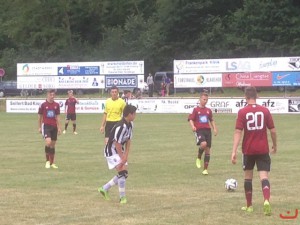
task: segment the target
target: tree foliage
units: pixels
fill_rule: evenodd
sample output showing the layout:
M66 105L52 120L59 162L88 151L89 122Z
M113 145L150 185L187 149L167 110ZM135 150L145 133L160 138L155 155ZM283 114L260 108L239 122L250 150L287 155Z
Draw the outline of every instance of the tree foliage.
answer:
M122 60L145 60L146 71L167 70L172 70L173 59L191 59L237 57L292 56L300 55L300 3L296 0L155 0L62 0L58 1L42 0L13 0L9 1L0 0L0 68L5 68L7 73L6 79L16 79L16 62L52 62Z

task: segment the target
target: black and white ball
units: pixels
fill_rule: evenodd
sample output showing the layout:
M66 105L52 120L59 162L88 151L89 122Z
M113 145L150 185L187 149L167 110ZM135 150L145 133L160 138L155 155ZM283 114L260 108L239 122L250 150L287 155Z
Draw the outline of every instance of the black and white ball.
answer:
M236 180L232 178L228 179L225 181L225 189L229 191L233 191L237 189L238 185L238 184L237 180Z

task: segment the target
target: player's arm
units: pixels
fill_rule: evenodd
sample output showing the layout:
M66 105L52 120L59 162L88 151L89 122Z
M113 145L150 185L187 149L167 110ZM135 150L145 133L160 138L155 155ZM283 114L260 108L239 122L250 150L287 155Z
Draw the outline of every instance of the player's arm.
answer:
M40 134L42 131L42 126L43 118L42 114L38 114L38 130Z
M276 130L277 129L273 128L271 130L270 128L270 133L272 141L272 145L273 143L271 153L276 153L277 151L277 137Z
M231 160L233 164L236 164L237 158L237 152L238 148L242 135L242 130L238 129L235 129L234 135L233 146L232 151Z
M100 128L100 132L103 133L104 132L105 124L106 126L107 113L104 112L101 124Z
M131 140L129 139L126 143L125 151L124 155L125 153L125 158L126 162L127 162L130 149L131 144Z
M195 132L197 130L194 124L194 114L195 110L193 110L192 114L189 115L188 120L193 131Z
M215 137L216 136L218 132L215 121L213 120L211 121L210 122L214 132Z
M57 114L56 116L56 120L58 132L58 134L61 134L60 121L60 114Z
M115 142L115 146L118 154L122 161L121 160L120 166L125 164L127 160L125 157L125 155L123 153L122 148L122 144L121 144L116 141L113 142Z

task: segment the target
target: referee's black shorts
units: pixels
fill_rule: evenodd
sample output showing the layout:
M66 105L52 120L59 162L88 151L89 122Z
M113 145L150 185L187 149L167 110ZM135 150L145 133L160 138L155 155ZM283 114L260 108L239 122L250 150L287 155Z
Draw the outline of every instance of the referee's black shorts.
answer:
M118 121L106 121L105 130L105 138L108 138L112 129L113 129L114 125L118 123L116 122L120 122Z

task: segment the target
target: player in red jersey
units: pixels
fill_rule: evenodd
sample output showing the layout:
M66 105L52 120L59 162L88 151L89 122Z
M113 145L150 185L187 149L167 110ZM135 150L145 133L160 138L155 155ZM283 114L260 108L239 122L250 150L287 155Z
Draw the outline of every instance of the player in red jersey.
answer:
M242 132L244 132L243 137L242 149L243 157L244 183L244 187L247 206L241 208L244 211L249 212L253 212L252 201L252 187L253 171L255 164L256 164L261 182L264 200L264 215L271 215L271 207L269 202L270 196L270 185L268 176L270 171L271 160L269 153L276 153L277 149L277 144L276 131L271 113L266 107L256 104L257 94L255 87L247 87L245 90L245 96L247 103L245 107L239 110L236 121L233 146L231 158L232 163L236 165L238 146L242 136ZM269 128L273 146L269 150L267 129Z
M47 97L46 101L39 106L38 115L38 121L39 131L43 136L45 140L45 147L46 161L45 168L52 168L56 169L58 168L56 164L54 164L55 149L55 145L57 140L57 135L61 133L60 124L60 107L58 103L54 101L55 95L55 90L48 90L47 93Z
M80 102L74 97L73 92L73 90L69 90L68 93L68 98L65 103L65 109L66 115L65 128L63 132L64 135L66 133L69 122L71 119L73 126L73 132L76 136L78 133L76 131L76 107L74 106Z
M206 105L208 101L208 95L206 92L202 92L200 96L199 105L193 109L192 113L190 114L189 115L188 120L191 126L193 132L195 132L196 139L197 145L201 146L199 147L198 156L196 160L196 166L201 169L201 158L204 151L205 151L204 164L204 169L202 173L204 175L208 175L208 173L207 169L209 164L210 158L211 138L212 140L211 133L211 127L213 128L214 134L216 137L218 131L214 120L213 119L213 115L211 109L207 108Z

